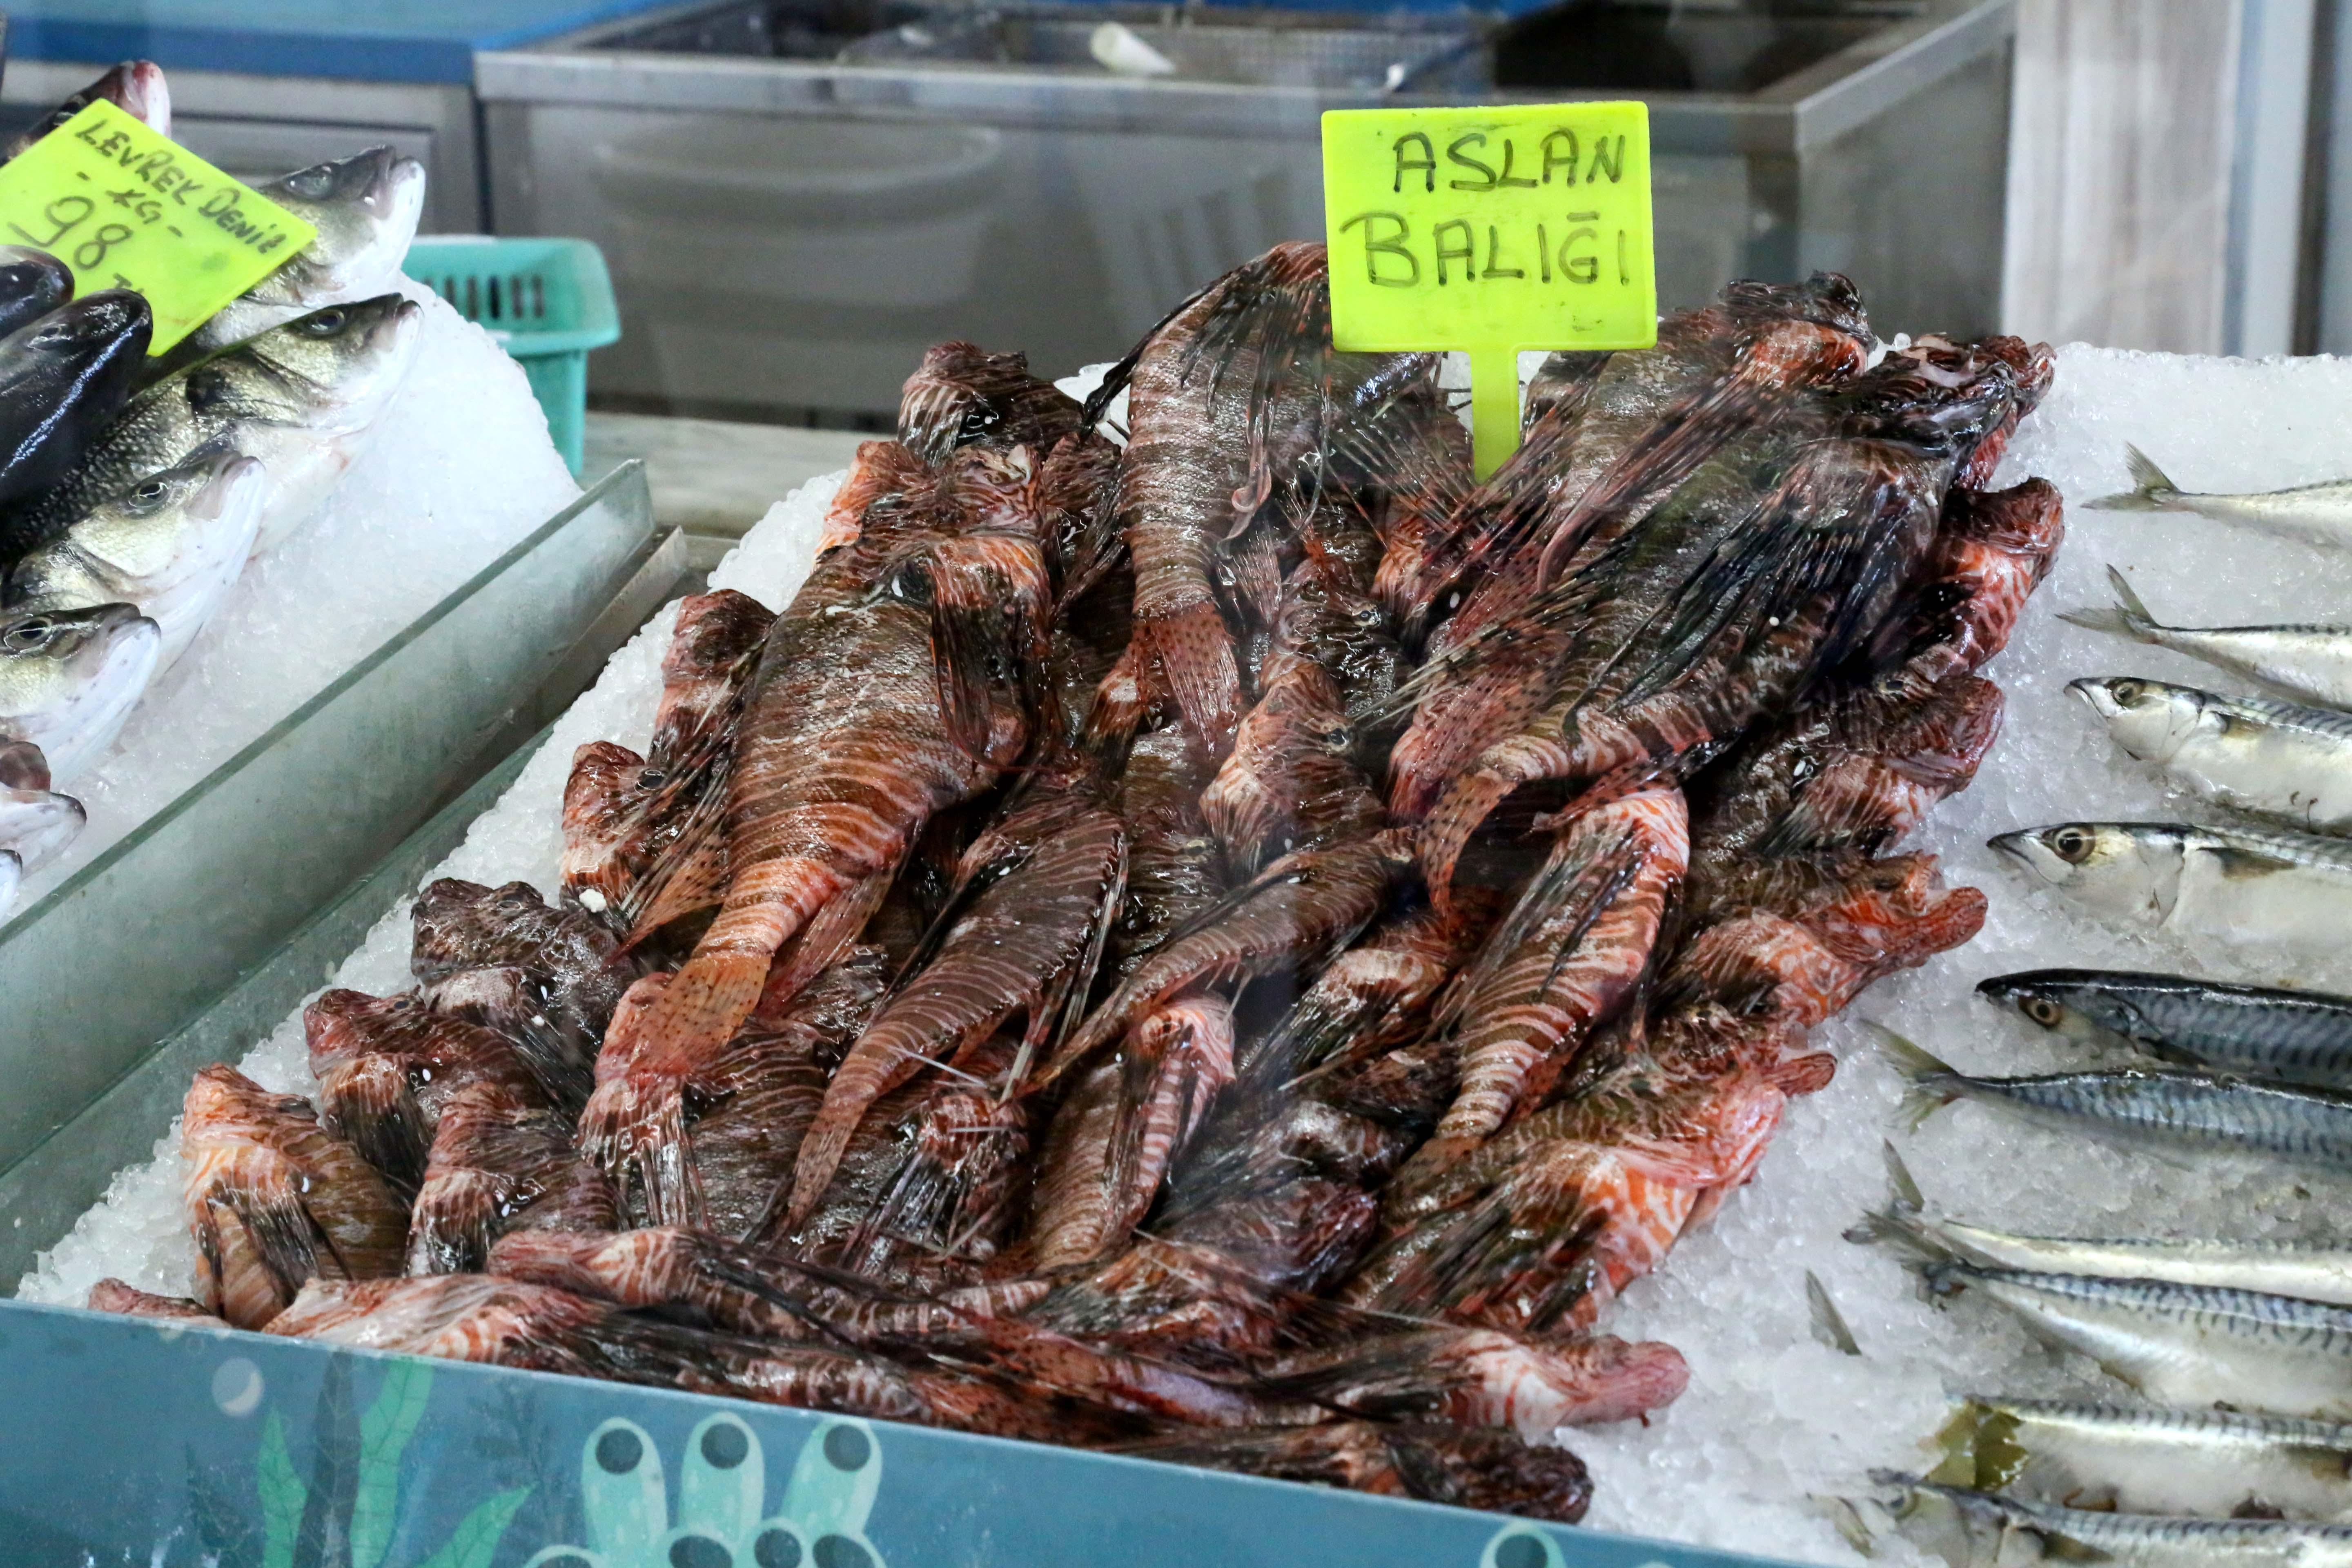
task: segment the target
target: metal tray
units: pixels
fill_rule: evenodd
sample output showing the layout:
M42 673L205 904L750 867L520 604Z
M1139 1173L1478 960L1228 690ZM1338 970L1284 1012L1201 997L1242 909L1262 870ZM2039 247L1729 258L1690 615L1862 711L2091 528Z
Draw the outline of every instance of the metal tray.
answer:
M684 563L677 541L656 541L642 466L631 462L604 480L0 931L0 1173L16 1165L278 948L307 918L350 886L584 687L609 651L664 598Z

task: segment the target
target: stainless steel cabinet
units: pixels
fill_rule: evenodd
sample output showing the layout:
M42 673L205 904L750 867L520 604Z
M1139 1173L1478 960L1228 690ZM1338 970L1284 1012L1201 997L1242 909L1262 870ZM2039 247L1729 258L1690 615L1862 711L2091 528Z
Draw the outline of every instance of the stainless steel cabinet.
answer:
M922 348L950 335L1025 351L1055 372L1118 355L1188 290L1277 240L1320 235L1319 115L1325 109L1431 99L1457 102L1640 96L1652 107L1662 303L1695 304L1736 276L1786 277L1833 266L1860 278L1885 330L1990 331L1999 319L2011 0L1680 6L1587 1L1512 26L1186 7L1001 5L956 24L886 0L730 0L478 58L493 218L499 232L582 234L604 246L622 300L625 336L592 363L592 388L607 405L856 423L881 420ZM1086 34L1106 17L1128 25L1178 68L1151 79L1111 75L1087 57Z
M486 227L473 97L467 87L397 84L174 69L169 73L175 139L227 173L247 180L264 179L385 142L425 163L428 174L425 232L477 233ZM0 85L0 121L14 126L33 121L101 74L108 65L11 60Z

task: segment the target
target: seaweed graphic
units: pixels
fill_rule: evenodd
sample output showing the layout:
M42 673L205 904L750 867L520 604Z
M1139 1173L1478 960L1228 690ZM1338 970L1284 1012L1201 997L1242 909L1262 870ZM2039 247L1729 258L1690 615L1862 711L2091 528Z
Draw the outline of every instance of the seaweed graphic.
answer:
M308 1479L295 1467L280 1416L274 1411L265 1420L254 1472L261 1516L260 1568L382 1568L395 1534L399 1506L400 1459L425 1413L434 1370L425 1360L393 1361L374 1401L354 1420L350 1359L337 1356L327 1363L313 1418L311 1463ZM473 1508L441 1550L415 1568L488 1568L509 1520L529 1493L526 1488L499 1492ZM232 1532L225 1521L205 1528L207 1536Z
M866 1421L835 1416L824 1421L802 1447L777 1509L765 1510L766 1469L760 1438L740 1417L723 1412L706 1417L688 1433L678 1473L677 1519L672 1519L662 1458L645 1430L625 1418L610 1418L592 1431L581 1455L582 1499L587 1544L546 1546L529 1559L524 1568L887 1568L864 1531L880 1485L881 1460L873 1428Z

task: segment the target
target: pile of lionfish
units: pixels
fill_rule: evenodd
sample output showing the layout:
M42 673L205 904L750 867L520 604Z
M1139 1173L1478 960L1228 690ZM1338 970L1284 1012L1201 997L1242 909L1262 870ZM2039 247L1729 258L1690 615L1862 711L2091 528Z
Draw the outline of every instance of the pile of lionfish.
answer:
M731 591L684 602L648 752L584 745L567 785L562 897L442 880L415 905L415 991L388 999L330 991L308 1010L318 1107L211 1067L185 1107L186 1206L201 1254L193 1302L100 1285L92 1301L353 1344L578 1373L1575 1520L1590 1486L1557 1427L1633 1417L1678 1395L1688 1373L1675 1349L1595 1333L1609 1302L1752 1175L1790 1097L1819 1089L1834 1068L1805 1035L1878 977L1971 937L1984 900L1941 885L1932 856L1885 852L1974 770L1996 734L2001 694L1973 670L2001 647L2062 535L2053 488L1980 489L2052 374L2046 348L1928 338L1880 357L1849 281L1734 286L1637 353L1555 354L1533 383L1519 453L1482 485L1431 355L1335 353L1322 248L1292 244L1234 270L1171 314L1081 407L1009 356L944 345L908 382L898 437L861 447L804 585L780 616Z

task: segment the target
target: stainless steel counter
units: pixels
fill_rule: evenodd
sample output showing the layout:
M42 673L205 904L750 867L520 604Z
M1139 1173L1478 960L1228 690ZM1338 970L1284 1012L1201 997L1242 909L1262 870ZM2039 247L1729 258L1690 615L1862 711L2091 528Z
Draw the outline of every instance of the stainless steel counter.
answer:
M1059 367L1115 357L1190 289L1276 241L1320 234L1319 115L1326 109L1412 101L1530 101L1637 96L1651 107L1662 304L1695 304L1735 276L1783 278L1830 266L1856 275L1886 330L1990 331L1998 316L2011 0L1689 7L1590 3L1509 24L1133 6L1003 6L945 39L936 16L884 0L729 0L478 58L494 224L500 232L584 234L605 248L628 331L593 363L593 388L605 405L657 412L782 414L852 426L881 419L925 345L960 336ZM1120 20L1179 68L1150 79L1112 74L1073 44L1104 18ZM1576 27L1607 21L1619 29L1590 50Z

